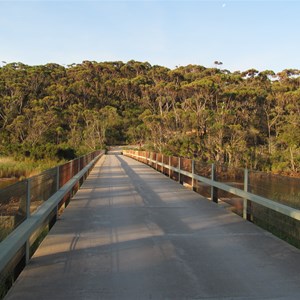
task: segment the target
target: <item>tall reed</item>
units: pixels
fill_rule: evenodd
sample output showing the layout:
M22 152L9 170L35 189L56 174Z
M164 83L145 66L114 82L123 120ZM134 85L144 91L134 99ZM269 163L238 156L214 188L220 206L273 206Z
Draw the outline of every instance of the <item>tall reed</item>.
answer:
M58 164L58 161L46 160L33 161L28 159L20 161L14 159L10 157L0 157L0 179L3 178L15 178L20 180L37 174Z

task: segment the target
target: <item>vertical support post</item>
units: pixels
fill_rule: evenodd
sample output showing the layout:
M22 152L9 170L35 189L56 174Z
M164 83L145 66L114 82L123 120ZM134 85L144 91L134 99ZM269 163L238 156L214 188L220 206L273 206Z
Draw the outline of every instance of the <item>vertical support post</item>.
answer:
M70 179L69 180L72 178L73 178L75 169L74 166L74 161L72 161L70 165L71 167L70 175Z
M155 151L155 168L157 171L157 165L158 167L157 162L157 153Z
M162 153L162 159L160 160L162 161L161 164L162 162L161 171L164 175L164 156Z
M26 196L26 219L30 218L31 212L30 214L31 196L31 179L29 178L27 179ZM31 240L27 239L25 247L25 256L26 264L28 264L30 257L30 241Z
M218 203L218 195L217 191L219 190L213 186L211 186L211 200L216 203ZM212 181L216 181L216 169L215 164L212 164L211 169L211 179Z
M178 160L178 182L181 183L181 157L179 157Z
M169 178L171 178L171 156L169 156Z
M193 192L195 189L194 185L194 181L195 167L195 161L196 160L192 159L192 188Z
M77 173L75 175L79 174L80 170L80 159L78 158L76 159L77 165ZM76 192L78 191L80 184L80 180L78 180L75 186ZM93 160L96 156L94 152L93 158Z
M243 218L251 222L253 222L252 207L252 202L247 199L244 199L243 212ZM244 191L248 192L249 190L249 173L248 169L245 169L244 174Z
M248 169L244 169L244 191L247 192L248 192ZM244 198L243 201L243 217L244 219L248 219L247 216L247 202L248 202L247 198Z
M26 190L27 188L26 195L26 218L29 218L30 217L30 213L31 191L31 178L28 178L27 181L27 186Z
M60 168L58 165L56 168L56 190L57 192L60 188ZM56 205L56 217L54 218L57 218L58 214L58 205Z
M56 191L58 191L60 187L60 172L59 171L60 167L58 165L56 168Z

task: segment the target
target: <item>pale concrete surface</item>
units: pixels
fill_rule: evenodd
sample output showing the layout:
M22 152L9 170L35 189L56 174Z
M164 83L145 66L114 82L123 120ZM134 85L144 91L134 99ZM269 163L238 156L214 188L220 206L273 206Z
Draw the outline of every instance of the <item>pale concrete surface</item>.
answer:
M211 202L188 190L147 166L120 155L107 155L103 166L96 165L89 177L42 244L7 296L5 300L20 299L190 299L300 299L300 251Z

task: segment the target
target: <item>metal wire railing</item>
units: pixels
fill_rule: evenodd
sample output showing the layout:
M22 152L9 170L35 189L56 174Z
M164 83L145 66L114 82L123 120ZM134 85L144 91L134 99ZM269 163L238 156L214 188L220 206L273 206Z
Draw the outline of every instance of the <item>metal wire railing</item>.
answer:
M27 218L31 215L46 201L79 172L93 159L100 154L100 151L96 151L85 156L76 159L54 168L47 170L40 174L9 186L1 190L0 191L0 242Z
M125 150L123 154L145 163L149 165L173 179L179 182L189 185L193 190L217 203L222 201L234 212L246 219L257 224L300 248L300 178L291 178L260 172L249 171L244 169L211 164L207 164L193 160L179 157L167 156L157 153L153 153L149 156L143 152L139 152L132 150ZM159 158L163 156L163 162Z
M96 151L87 155L46 171L38 175L19 182L0 190L0 299L1 297L1 291L8 281L14 280L20 271L25 265L33 253L40 235L45 230L49 230L55 222L59 210L64 205L66 206L71 197L86 177L96 162L104 153L104 151Z

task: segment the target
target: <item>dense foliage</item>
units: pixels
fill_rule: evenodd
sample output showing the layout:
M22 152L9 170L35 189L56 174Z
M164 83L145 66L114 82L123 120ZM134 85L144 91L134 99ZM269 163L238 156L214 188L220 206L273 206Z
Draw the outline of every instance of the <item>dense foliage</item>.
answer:
M134 61L124 62L95 62L85 61L80 64L75 64L65 67L53 63L37 66L30 66L19 63L6 64L0 68L0 153L7 155L19 155L40 158L60 156L65 159L85 151L101 147L106 144L129 143L145 144L154 149L166 153L198 158L204 161L213 161L234 166L245 166L256 169L299 172L300 166L300 70L285 70L277 74L271 71L259 72L253 69L243 72L231 72L217 68L207 68L196 65L190 65L172 70L164 67Z

